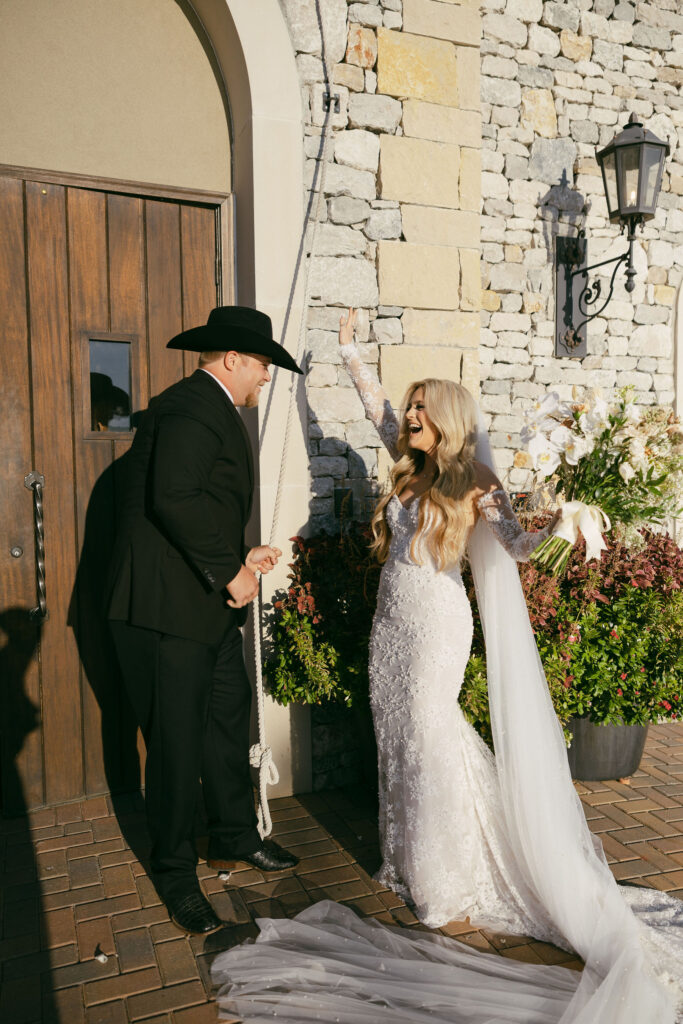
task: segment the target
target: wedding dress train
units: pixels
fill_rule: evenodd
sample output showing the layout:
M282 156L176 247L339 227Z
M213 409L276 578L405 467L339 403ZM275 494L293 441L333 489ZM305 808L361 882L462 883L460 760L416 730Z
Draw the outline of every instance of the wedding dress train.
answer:
M471 644L472 614L458 569L438 573L426 549L411 555L419 502L404 507L395 495L386 508L392 543L382 571L370 646L371 702L379 752L380 822L383 862L377 879L407 899L422 922L433 928L469 916L473 924L535 937L577 952L587 962L582 974L564 968L527 965L472 950L453 940L382 926L328 900L309 908L292 920L261 920L258 940L218 956L212 968L213 979L222 985L219 1007L252 1023L275 1019L286 1024L321 1020L373 1024L382 1021L438 1021L471 1024L672 1024L683 1001L683 904L658 892L617 887L599 844L591 835L570 777L562 732L557 722L534 641L514 559L527 557L544 535L523 533L503 492L497 490L479 501L482 519L469 540L469 554L486 641L487 669L495 758L464 717L457 701ZM395 451L397 424L383 393L350 345L342 352L369 414L390 451ZM477 459L493 466L486 432L480 428Z

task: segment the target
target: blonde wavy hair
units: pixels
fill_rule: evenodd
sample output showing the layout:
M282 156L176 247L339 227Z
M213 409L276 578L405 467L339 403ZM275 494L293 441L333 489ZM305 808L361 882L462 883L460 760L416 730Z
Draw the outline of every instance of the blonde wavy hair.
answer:
M470 511L464 499L473 488L475 478L474 457L478 420L477 406L471 394L461 385L449 380L430 378L410 384L402 402L398 442L399 458L391 470L389 491L379 500L371 525L374 539L370 548L380 562L384 562L388 554L391 532L386 519L386 507L393 496L401 492L409 478L424 469L425 453L409 448L406 414L414 393L423 387L425 410L437 432L435 459L438 469L437 476L430 488L419 499L418 525L411 546L411 557L420 565L419 552L423 543L439 571L451 569L458 563L463 551L470 522Z

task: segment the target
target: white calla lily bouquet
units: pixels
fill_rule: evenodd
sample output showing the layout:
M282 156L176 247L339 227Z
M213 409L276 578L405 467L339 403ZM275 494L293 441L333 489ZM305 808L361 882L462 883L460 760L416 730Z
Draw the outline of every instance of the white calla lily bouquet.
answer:
M607 403L598 389L588 389L583 396L574 388L572 402L562 402L556 392L548 392L527 414L520 437L527 450L516 463L524 463L535 471L538 483L552 477L562 510L562 516L552 535L536 549L532 558L555 574L562 573L578 535L582 534L586 542L586 561L598 557L607 547L602 533L614 530L620 541L629 544L638 543L642 528L660 528L668 521L683 514L683 434L680 423L669 408L654 406L641 411L634 405L632 389L624 389L614 403Z

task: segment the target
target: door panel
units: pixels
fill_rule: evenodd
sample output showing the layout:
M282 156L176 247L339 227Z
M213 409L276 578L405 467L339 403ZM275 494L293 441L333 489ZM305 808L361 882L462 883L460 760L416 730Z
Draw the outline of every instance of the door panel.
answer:
M33 465L45 478L46 583L49 618L43 623L40 650L42 671L41 700L45 803L67 800L73 794L83 790L82 713L77 649L72 631L65 628L77 556L76 516L73 481L75 477L72 420L73 416L70 357L66 190L58 185L26 182L26 220L30 338L30 367L33 403Z
M152 396L194 368L195 358L164 348L171 335L202 322L217 301L216 204L186 203L0 176L0 365L3 412L0 422L0 531L0 671L0 742L3 811L74 799L86 794L130 790L139 784L142 745L123 693L102 612L103 589L114 533L122 461L134 435L95 401L95 387L112 387L99 367L91 384L90 337L129 347L133 421ZM43 623L29 620L28 611L36 604L35 563L32 494L24 485L24 476L34 468L45 475L44 512L48 617ZM23 548L21 557L12 557L11 548ZM91 394L96 415L90 418Z

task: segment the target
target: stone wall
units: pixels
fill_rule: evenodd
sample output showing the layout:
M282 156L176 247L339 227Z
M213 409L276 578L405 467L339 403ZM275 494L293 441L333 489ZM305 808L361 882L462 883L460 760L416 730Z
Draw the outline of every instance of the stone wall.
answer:
M482 153L482 327L480 352L483 407L490 415L500 465L508 470L507 481L513 488L526 486L528 473L512 467L524 408L551 385L567 398L574 384L601 386L608 394L623 386L633 384L639 404L673 403L673 304L683 273L683 96L683 10L679 0L648 0L647 4L609 0L482 0L483 28L481 79L483 148ZM623 252L627 243L607 220L603 187L595 155L626 122L633 110L654 133L671 144L657 216L644 229L636 248L636 288L629 297L621 270L613 300L601 316L588 325L588 356L582 359L557 359L554 355L553 241L556 234L573 234L582 226L587 232L589 265Z
M378 370L394 404L398 404L408 382L421 375L450 376L478 391L481 282L479 259L481 126L479 84L481 18L477 1L389 0L349 4L340 0L281 0L296 54L304 106L304 146L308 187L320 171L324 81L331 80L340 99L326 176L324 221L318 230L308 325L309 372L307 382L312 489L310 530L334 529L334 491L353 490L355 516L365 514L385 468L377 434L369 423L340 360L336 334L343 306L353 305L361 310L358 334L364 358Z

